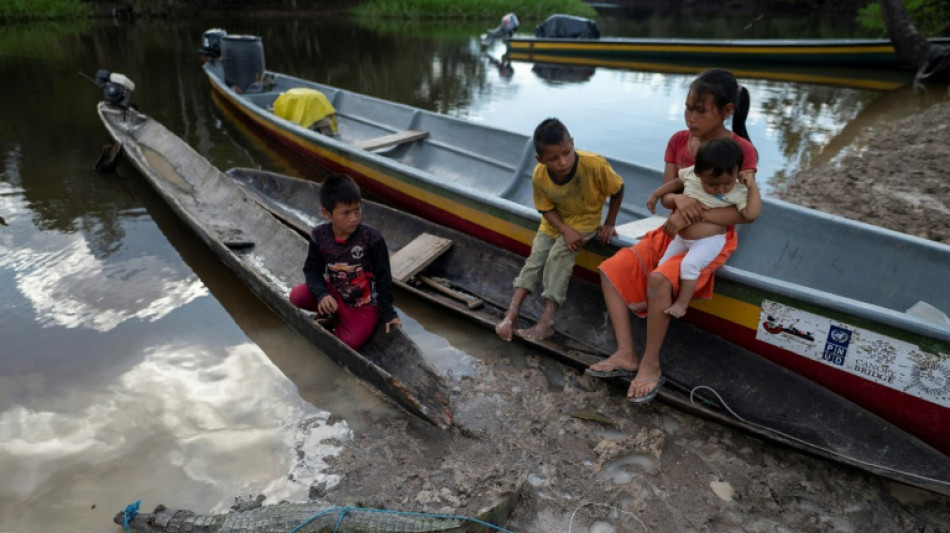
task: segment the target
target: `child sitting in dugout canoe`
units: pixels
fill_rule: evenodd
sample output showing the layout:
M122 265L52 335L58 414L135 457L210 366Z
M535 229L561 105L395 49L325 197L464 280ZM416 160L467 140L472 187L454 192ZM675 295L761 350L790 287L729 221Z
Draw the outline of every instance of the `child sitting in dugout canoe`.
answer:
M315 312L322 316L337 315L338 323L333 332L342 342L357 350L369 339L381 319L384 323L387 334L392 327L401 325L393 304L392 281L388 250L383 236L375 227L362 223L361 193L357 185L348 175L334 174L325 179L320 190L321 213L328 221L313 228L310 235L308 253L303 268L306 282L296 286L290 292L290 301L297 307Z
M534 131L533 139L537 163L532 175L532 188L535 207L543 216L530 253L519 275L513 282L515 290L506 314L496 326L497 336L510 342L520 309L527 295L533 291L539 280L542 281L544 305L542 315L534 326L526 330L518 330L518 334L531 340L541 340L553 335L555 315L565 299L576 256L583 245L595 236L606 244L616 234L615 222L623 197L623 180L603 157L590 152L575 150L573 140L564 124L556 118L548 118L540 123ZM604 203L610 197L608 213L602 225L601 220Z

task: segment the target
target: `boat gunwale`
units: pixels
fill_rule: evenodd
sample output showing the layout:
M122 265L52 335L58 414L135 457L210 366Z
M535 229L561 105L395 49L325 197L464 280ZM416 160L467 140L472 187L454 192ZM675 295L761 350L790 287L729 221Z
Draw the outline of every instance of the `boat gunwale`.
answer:
M514 215L528 221L523 227L536 227L541 218L537 211L513 201L495 196L480 194L477 190L450 182L441 182L431 173L420 170L405 163L371 152L360 149L335 138L325 136L278 117L272 112L228 88L207 63L203 68L213 85L246 110L281 129L290 129L292 133L311 143L327 146L356 160L368 160L384 168L388 168L437 190L443 190L478 204L486 204L497 211ZM814 289L798 283L786 282L726 264L718 270L717 275L729 280L788 297L805 301L874 322L881 323L944 342L950 342L950 328L942 328L937 324L893 309ZM762 201L766 209L770 204L781 209L807 212L809 216L829 220L861 230L888 236L915 245L941 250L946 246L929 240L810 209L765 196ZM488 125L472 123L462 119L351 91L304 80L284 74L272 73L276 76L308 86L331 89L344 94L348 93L380 103L436 116L441 119L473 125L486 130L527 137L519 133ZM634 245L636 241L619 235L609 243L617 249ZM659 170L624 160L628 166L659 174ZM611 162L617 158L606 158Z

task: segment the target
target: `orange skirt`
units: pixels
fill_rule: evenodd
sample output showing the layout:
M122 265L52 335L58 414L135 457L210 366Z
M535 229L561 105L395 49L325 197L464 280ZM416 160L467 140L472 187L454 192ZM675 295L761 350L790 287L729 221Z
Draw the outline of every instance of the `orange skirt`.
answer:
M628 307L647 302L647 283L649 274L653 272L660 273L670 281L675 296L679 290L680 266L685 253L672 257L662 265L657 266L673 238L664 233L662 227L649 232L635 246L621 249L613 256L602 262L599 268L618 292ZM729 226L726 231L726 242L720 254L701 271L693 299L709 299L713 296L715 271L724 264L737 247L737 236L734 226ZM643 318L647 313L643 311L636 313Z

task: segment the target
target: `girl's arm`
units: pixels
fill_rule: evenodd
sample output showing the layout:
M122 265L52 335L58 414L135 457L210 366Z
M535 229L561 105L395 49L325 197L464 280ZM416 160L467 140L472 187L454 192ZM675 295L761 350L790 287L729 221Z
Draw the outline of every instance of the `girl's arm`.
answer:
M746 222L751 222L755 220L760 216L762 207L760 192L754 179L754 175L740 174L740 179L748 189L747 200L746 207L740 212Z
M668 182L678 178L678 170L675 164L667 162L664 167L664 171L663 182L664 184Z
M744 218L734 206L727 206L729 207L707 208L703 213L703 217L701 220L724 226L746 223L752 222ZM675 236L681 230L691 223L685 216L682 211L677 210L672 213L664 225L664 232L671 236Z
M667 193L661 199L662 204L669 209L674 210L684 216L687 223L702 221L709 207L703 204L699 201L693 198L688 197L683 194Z

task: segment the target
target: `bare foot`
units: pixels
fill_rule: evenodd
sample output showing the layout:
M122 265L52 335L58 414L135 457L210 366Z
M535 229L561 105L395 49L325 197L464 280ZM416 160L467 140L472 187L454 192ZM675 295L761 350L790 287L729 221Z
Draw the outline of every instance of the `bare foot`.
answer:
M496 325L495 331L498 336L502 339L509 342L512 340L513 332L513 320L506 315L503 320Z
M518 330L518 334L528 340L539 341L547 338L551 336L555 333L555 330L552 323L548 322L543 323L539 322L527 330Z
M632 399L645 397L650 395L660 385L660 381L662 376L661 369L657 366L642 364L639 369L636 378L632 380L628 389L627 397Z
M587 368L595 374L608 373L618 370L624 370L632 372L637 372L639 365L639 361L636 357L633 351L619 350L607 358L599 362L592 364Z
M687 305L675 303L663 311L666 314L672 316L676 318L680 318L684 316L687 310Z

